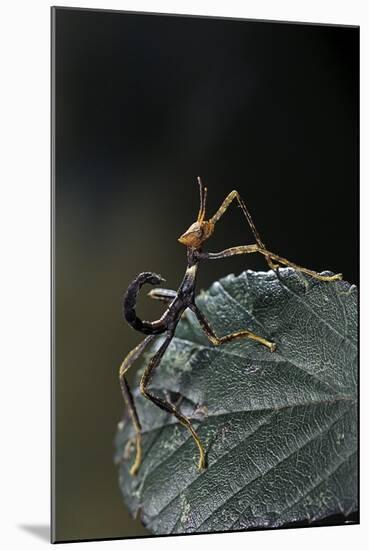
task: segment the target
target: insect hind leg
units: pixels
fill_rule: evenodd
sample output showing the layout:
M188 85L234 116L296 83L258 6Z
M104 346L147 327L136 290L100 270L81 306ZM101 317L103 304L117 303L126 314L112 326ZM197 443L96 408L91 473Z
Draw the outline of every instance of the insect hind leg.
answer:
M182 425L189 431L197 446L199 451L199 455L198 469L202 470L206 468L206 457L204 449L200 439L188 418L181 414L173 404L149 392L147 388L152 376L154 369L159 365L164 354L169 344L173 337L173 332L169 332L161 346L154 356L151 359L143 374L140 384L140 390L143 396L145 397L163 410L175 416L181 425Z
M132 394L126 378L126 373L133 364L139 357L149 344L157 335L149 335L139 344L132 350L131 350L122 363L119 372L119 379L122 393L128 412L133 424L136 434L135 441L136 453L134 462L130 470L131 475L136 475L138 471L142 458L141 439L141 426Z

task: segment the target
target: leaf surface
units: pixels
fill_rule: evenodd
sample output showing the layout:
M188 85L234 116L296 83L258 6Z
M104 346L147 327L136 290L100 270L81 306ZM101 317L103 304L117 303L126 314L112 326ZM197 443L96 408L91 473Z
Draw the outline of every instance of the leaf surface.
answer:
M175 335L150 385L152 391L178 404L179 409L190 418L206 449L208 468L203 472L197 471L198 452L193 440L176 420L135 392L135 399L143 428L143 460L138 476L130 477L129 468L134 458L134 450L130 443L134 435L133 427L127 418L119 424L116 440L116 461L125 456L119 463L119 484L126 503L133 515L139 514L144 525L155 534L206 532L282 526L298 521L312 522L337 514L347 516L357 509L357 289L345 282L321 282L286 268L277 273L243 272L238 276L230 275L216 282L205 292L200 293L195 301L219 336L246 328L277 343L277 349L273 354L258 343L243 338L215 348L203 333L194 315L188 311L179 323ZM145 365L161 343L159 338L144 358Z

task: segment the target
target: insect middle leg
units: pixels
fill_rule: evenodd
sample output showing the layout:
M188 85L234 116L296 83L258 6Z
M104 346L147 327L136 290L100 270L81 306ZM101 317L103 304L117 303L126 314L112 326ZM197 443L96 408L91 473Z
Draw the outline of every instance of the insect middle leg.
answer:
M159 349L151 359L143 374L140 384L140 390L143 395L163 410L175 416L181 425L182 425L189 431L197 446L199 451L199 455L198 469L201 470L205 468L205 452L202 444L198 436L189 419L183 415L177 410L176 406L155 395L148 391L147 387L150 382L153 372L160 363L163 356L168 346L174 335L174 331L170 330L167 334L164 341Z
M135 460L130 470L131 475L136 475L140 465L142 457L141 440L141 426L131 391L125 376L127 372L134 362L141 354L147 346L157 335L149 335L139 344L132 350L131 350L122 363L119 372L119 376L120 384L123 396L136 433L136 451Z
M191 307L191 309L195 314L199 322L201 327L208 338L212 343L216 346L238 339L243 338L247 338L255 341L263 345L268 348L271 352L275 351L276 347L275 343L268 340L247 330L242 330L231 333L221 337L218 336L212 328L206 318L197 306L194 303Z

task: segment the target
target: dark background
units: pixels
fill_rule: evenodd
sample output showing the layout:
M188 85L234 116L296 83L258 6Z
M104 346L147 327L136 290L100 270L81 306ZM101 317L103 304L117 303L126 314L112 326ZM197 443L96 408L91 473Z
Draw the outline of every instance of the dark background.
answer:
M113 459L115 426L122 416L123 404L118 381L118 368L126 353L142 339L121 318L122 297L129 282L141 271L156 271L166 277L168 287L177 288L186 265L185 249L175 239L196 219L198 208L197 175L201 175L208 187L208 216L212 215L223 199L234 187L243 195L267 248L310 269L340 271L349 282L358 283L358 28L187 17L57 8L53 10L55 139L55 377L55 533L57 540L121 537L148 534L138 522L131 519L121 498ZM254 242L240 210L233 205L218 225L206 249L217 251L228 246ZM198 288L205 288L221 275L246 269L267 269L262 258L247 256L202 265ZM147 299L140 301L140 315L145 318L158 318L162 306Z

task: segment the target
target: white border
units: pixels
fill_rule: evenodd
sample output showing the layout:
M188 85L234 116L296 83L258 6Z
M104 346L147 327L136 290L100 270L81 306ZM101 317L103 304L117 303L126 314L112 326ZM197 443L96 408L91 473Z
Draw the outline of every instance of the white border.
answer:
M2 377L0 406L2 423L1 444L1 542L4 548L37 548L46 542L22 529L20 525L46 525L49 521L49 399L50 377L49 371L50 293L49 262L50 238L49 232L50 178L49 158L50 84L50 3L43 0L19 1L2 5L0 24L1 83L0 87L1 177L0 223L1 247L1 310L2 316L1 361ZM75 3L59 1L56 5L141 11L357 25L361 26L361 243L361 329L362 337L361 378L361 526L337 527L216 535L84 543L85 547L94 544L102 548L115 545L138 549L185 548L190 544L195 549L231 544L236 548L251 547L265 548L304 549L332 547L336 549L363 548L365 539L369 539L367 494L369 473L368 460L368 353L365 348L365 328L368 324L368 294L364 286L368 263L366 238L368 227L365 208L368 204L368 124L369 18L365 1L304 0L212 1L199 0L163 1L91 1Z

